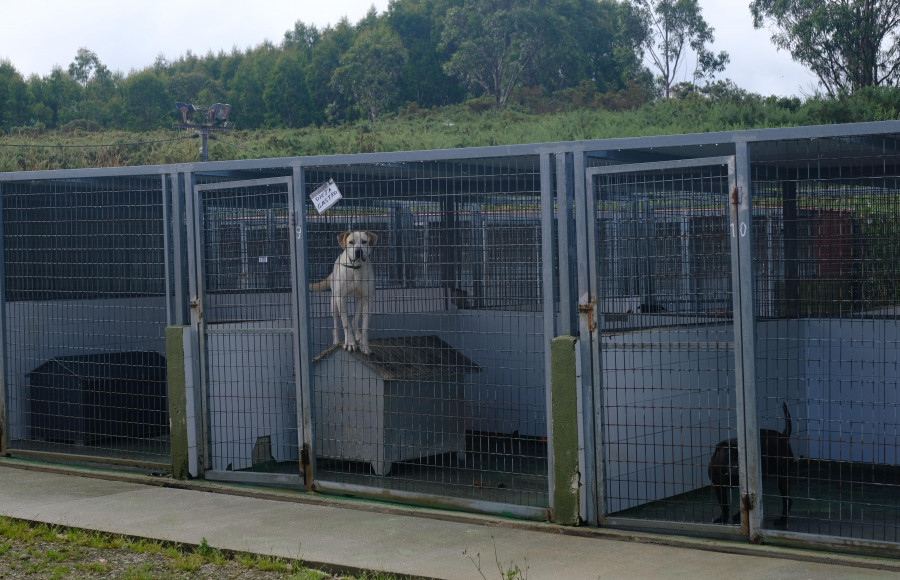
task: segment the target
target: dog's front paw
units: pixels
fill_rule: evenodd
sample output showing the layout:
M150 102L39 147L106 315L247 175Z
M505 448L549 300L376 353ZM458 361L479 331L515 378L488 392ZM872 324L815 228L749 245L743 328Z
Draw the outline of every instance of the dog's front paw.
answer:
M367 355L371 354L371 350L368 344L366 343L360 343L359 348L359 349L363 354Z

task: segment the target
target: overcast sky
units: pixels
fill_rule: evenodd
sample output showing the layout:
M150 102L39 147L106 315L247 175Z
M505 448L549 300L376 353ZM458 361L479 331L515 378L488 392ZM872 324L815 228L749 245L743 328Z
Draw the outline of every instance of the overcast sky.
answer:
M197 55L255 47L267 39L278 45L297 20L323 28L345 16L353 23L358 22L373 5L380 14L386 10L390 0L209 0L198 2L163 0L140 2L129 0L22 0L5 3L0 23L0 59L8 59L23 76L48 75L55 65L66 69L81 46L93 51L110 70L126 73L151 66L159 53L172 60L190 51ZM793 62L787 53L776 51L769 40L770 31L753 29L748 0L700 0L704 17L715 30L716 43L711 47L717 52L725 49L732 60L724 75L746 90L763 94L810 96L815 90L815 78L803 67Z

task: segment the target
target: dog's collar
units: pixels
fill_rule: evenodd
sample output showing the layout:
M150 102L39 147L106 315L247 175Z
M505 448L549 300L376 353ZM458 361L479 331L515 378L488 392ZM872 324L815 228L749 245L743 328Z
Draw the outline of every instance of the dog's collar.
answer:
M361 267L361 265L357 265L341 263L342 266L346 268L353 269L360 269Z

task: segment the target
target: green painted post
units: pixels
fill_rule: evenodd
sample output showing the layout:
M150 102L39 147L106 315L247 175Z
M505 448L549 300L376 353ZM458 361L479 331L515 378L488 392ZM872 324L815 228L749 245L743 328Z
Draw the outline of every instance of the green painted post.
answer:
M168 397L170 422L170 443L171 451L172 471L174 479L186 479L189 474L186 404L186 387L183 336L183 326L166 327L166 346Z
M578 461L578 432L576 376L576 348L577 338L570 336L561 336L551 340L551 407L553 459L552 471L553 483L552 521L564 525L575 525L579 524L580 498L580 475Z

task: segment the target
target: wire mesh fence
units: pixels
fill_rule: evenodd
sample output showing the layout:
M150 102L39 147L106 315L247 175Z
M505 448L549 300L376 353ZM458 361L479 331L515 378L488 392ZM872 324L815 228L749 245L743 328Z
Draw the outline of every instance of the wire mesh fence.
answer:
M547 506L546 441L541 244L540 183L536 157L521 157L495 164L465 160L452 163L410 163L399 167L359 166L310 170L307 175L308 190L333 177L344 195L340 205L321 216L309 208L307 223L311 283L330 277L330 292L310 294L313 331L313 399L319 480L335 485L368 486L412 494L427 494L518 505ZM371 354L341 349L345 330L331 318L336 277L352 278L345 268L363 266L375 280L375 296L370 297L371 327L368 332ZM352 238L338 238L345 232L363 232L371 245L365 263L347 263ZM360 308L359 295L347 301Z
M793 159L785 157L783 144L759 143L752 175L756 196L754 219L760 224L755 257L758 332L756 369L760 424L782 427L782 402L786 401L792 415L792 450L796 459L790 466L792 505L787 529L794 532L892 542L900 541L900 474L898 460L900 420L898 413L898 293L900 237L900 161L894 137L863 138L792 142ZM764 490L765 501L778 506L778 490L772 486Z
M3 184L3 226L6 320L6 417L8 449L49 455L58 454L85 456L95 460L164 465L169 464L169 432L164 335L166 321L164 233L162 183L160 176L107 177L88 181L63 179L29 180Z
M289 216L289 182L281 179L262 182L215 182L197 187L202 248L202 287L206 366L205 397L208 410L209 468L214 472L299 474L299 445L293 314L291 252L292 231Z
M712 522L719 507L710 493L707 472L709 453L717 441L736 437L734 356L729 223L727 208L730 176L729 165L720 163L703 166L603 167L594 170L593 206L596 210L597 265L603 321L602 343L603 437L605 449L604 513L610 517L697 523Z
M368 493L426 502L447 497L466 508L550 507L547 346L555 329L569 327L592 304L599 313L599 329L582 325L588 347L579 361L580 417L595 416L597 433L579 433L603 469L583 463L582 480L599 499L596 512L581 515L602 523L735 534L749 480L761 479L761 528L769 538L808 541L842 539L896 548L898 537L898 304L900 289L900 127L897 123L479 150L322 158L171 167L166 174L99 170L2 176L5 343L2 438L8 452L164 467L170 454L165 324L188 324L188 275L198 293L193 330L202 330L202 356L194 358L202 407L193 428L208 476L247 474L300 474L309 459L318 489ZM339 262L348 245L366 242L370 323L346 350L343 321L333 318L335 268L363 269L361 262ZM342 191L342 202L321 215L307 197L331 178ZM743 187L750 196L749 227L740 228L730 215ZM734 442L756 441L759 458L740 457ZM734 253L736 236L750 240L750 253ZM359 289L346 302L351 312L364 301ZM736 327L754 338L737 350ZM314 284L321 293L298 286L301 272ZM734 288L735 263L744 285ZM740 427L751 418L759 432Z

